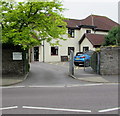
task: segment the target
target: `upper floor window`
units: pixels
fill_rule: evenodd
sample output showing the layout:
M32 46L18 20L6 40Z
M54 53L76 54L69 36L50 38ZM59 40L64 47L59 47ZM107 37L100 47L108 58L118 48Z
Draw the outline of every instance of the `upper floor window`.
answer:
M86 33L91 33L91 30L86 30Z
M68 28L68 32L69 36L70 37L74 38L75 34L75 30L73 29Z

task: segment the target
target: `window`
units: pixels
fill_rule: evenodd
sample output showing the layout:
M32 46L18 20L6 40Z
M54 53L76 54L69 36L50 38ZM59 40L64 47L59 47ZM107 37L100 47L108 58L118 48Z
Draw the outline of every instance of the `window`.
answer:
M54 46L56 47L51 47L51 55L58 55L58 46Z
M86 30L86 33L91 33L91 30Z
M83 47L83 52L90 50L89 49L89 47Z
M74 47L68 47L68 55L70 55L70 54L71 49L74 53Z
M72 29L68 28L68 33L70 37L74 38L75 34L74 36L74 29Z

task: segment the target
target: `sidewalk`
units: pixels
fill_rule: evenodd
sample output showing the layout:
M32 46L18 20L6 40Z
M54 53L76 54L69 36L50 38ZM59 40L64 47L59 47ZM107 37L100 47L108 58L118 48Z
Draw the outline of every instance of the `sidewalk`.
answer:
M96 83L120 83L119 78L118 80L118 75L110 75L102 76L97 74L89 67L87 67L87 69L86 67L84 71L84 69L76 70L75 71L74 75L69 75L75 79L77 79L83 81L91 82Z
M17 76L13 75L9 76L11 75L5 75L7 76L0 77L0 86L8 86L13 85L19 83L23 81L27 78L28 74L27 74L23 76Z

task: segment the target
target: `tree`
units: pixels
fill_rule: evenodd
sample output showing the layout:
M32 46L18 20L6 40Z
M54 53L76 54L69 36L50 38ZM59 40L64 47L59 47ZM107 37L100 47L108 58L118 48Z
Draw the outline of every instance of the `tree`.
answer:
M105 41L103 45L105 46L114 45L120 46L120 26L116 27L113 27L109 32L107 36L105 36Z
M64 9L63 7L62 9L62 3L56 0L54 0L50 2L46 1L46 2L41 1L43 2L8 2L2 1L2 20L1 24L2 28L2 43L10 43L15 45L19 45L25 48L31 47L36 45L40 45L43 40L45 40L51 44L59 44L59 40L61 39L64 40L61 35L66 34L66 23L62 20L66 19L61 14ZM51 43L51 42L54 38L55 39L55 43Z

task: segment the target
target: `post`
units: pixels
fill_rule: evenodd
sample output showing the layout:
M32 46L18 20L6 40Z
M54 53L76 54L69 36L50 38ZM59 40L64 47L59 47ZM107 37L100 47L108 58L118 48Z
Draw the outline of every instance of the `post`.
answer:
M100 72L100 53L98 51L97 56L97 74L101 73Z
M69 73L70 75L74 75L74 53L71 49L70 53L70 57L69 68Z

